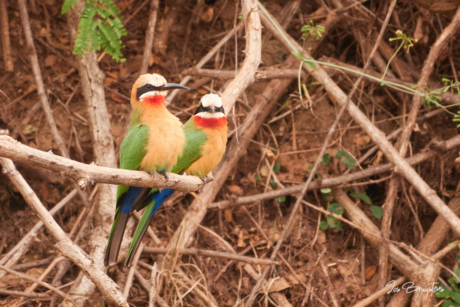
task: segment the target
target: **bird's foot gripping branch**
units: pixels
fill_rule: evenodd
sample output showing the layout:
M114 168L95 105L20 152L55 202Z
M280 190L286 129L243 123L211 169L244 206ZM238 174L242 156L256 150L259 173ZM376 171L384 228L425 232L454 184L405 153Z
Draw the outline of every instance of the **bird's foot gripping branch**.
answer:
M0 138L0 157L8 158L14 161L28 164L34 167L38 167L47 169L58 172L76 181L80 187L85 188L88 184L101 183L154 188L169 189L186 192L192 192L199 189L212 180L211 178L203 180L195 176L184 176L172 173L167 173L168 181L162 175L156 175L152 176L143 171L135 171L102 167L98 166L93 163L89 165L59 156L54 154L50 151L46 152L27 146L3 134Z

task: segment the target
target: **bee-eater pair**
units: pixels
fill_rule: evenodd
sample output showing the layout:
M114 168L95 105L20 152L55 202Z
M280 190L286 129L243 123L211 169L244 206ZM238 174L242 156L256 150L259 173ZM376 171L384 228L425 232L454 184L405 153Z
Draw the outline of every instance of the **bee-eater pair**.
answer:
M225 150L227 139L227 123L221 100L217 95L209 94L202 97L200 104L193 116L183 126L180 120L168 111L165 104L166 91L172 89L188 89L182 85L168 83L160 74L146 74L140 76L133 86L131 96L132 114L128 132L120 147L120 169L143 170L151 174L171 172L179 174L184 173L201 177L208 175L220 161ZM146 208L138 225L129 249L125 265L129 266L154 214L167 198L175 192L171 189L162 189L160 193L157 189L123 186L118 186L115 218L109 238L105 259L105 265L110 266L117 263L118 255L127 221L132 211Z

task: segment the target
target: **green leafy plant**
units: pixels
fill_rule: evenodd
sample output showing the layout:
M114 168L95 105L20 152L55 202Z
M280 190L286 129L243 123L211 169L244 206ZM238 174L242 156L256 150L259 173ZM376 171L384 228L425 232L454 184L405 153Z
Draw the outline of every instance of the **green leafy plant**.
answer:
M455 276L448 279L449 284L452 286L452 291L443 285L437 286L435 290L435 296L438 298L442 298L447 300L442 304L442 307L447 307L451 306L460 307L460 295L459 286L460 272L460 268L457 268L454 272ZM457 263L460 263L460 256L456 257Z
M320 40L325 30L325 27L320 25L315 26L313 20L310 20L308 25L303 25L301 29L302 35L304 39L309 36L311 36L311 41L317 40L316 41Z
M342 150L341 150L337 152L336 156L339 160L342 163L348 168L353 168L355 165L355 161L353 157L352 157L346 152Z
M304 64L314 70L316 69L315 64L330 67L349 72L366 77L368 79L380 82L382 86L387 86L395 90L411 95L423 97L423 101L428 105L432 103L439 107L446 109L453 106L457 106L459 105L443 106L439 103L440 99L440 95L446 88L444 87L440 89L426 92L417 91L417 87L412 87L394 82L383 80L387 70L388 66L382 78L377 77L355 70L342 66L327 62L319 61L309 58L307 58L293 46L292 42L288 39L284 32L279 26L271 17L271 16L263 5L259 2L257 3L262 12L278 31L289 46L290 46L292 54L296 56L300 60L299 75L299 79L300 80L301 69ZM398 40L402 41L401 45L392 57L389 62L394 58L401 48L405 48L408 53L410 49L416 41L416 39L409 37L399 30L396 34L395 38L390 39L391 41ZM460 122L460 111L456 113L446 111L452 114L455 122ZM451 89L456 88L458 89L460 84L451 83L448 87ZM301 92L301 86L299 81L299 93ZM460 90L458 93L460 98Z
M374 216L378 219L382 217L384 212L382 208L378 206L372 205L372 201L368 195L364 193L350 193L350 196L352 196L361 200L367 204L370 205L370 209Z
M324 231L328 229L329 228L340 230L342 229L342 226L340 222L336 217L330 215L326 217L326 221L321 221L319 227L320 225L320 229ZM337 203L331 203L329 206L328 211L337 215L342 215L344 211L343 207L341 206Z
M124 62L125 60L121 51L123 47L121 37L125 36L127 33L118 15L121 12L112 0L85 0L85 6L82 12L78 28L78 33L73 51L73 54L79 55L83 55L85 51L98 51L102 49L116 61ZM65 0L60 13L66 14L70 8L74 8L79 0Z
M401 40L401 44L400 45L396 51L390 59L383 74L381 79L383 80L385 76L390 64L394 58L399 52L402 48L406 49L408 54L410 49L417 40L404 34L401 30L398 30L394 33L396 33L396 37L388 39L391 41L400 40Z

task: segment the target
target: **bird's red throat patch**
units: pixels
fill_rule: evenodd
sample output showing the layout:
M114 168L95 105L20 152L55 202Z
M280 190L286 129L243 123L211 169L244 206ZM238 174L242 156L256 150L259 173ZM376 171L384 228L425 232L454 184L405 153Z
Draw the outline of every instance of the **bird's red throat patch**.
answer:
M151 95L144 97L140 100L143 100L141 101L149 105L154 106L160 105L165 103L165 96L163 95L158 94L154 95Z
M216 118L208 118L202 117L198 115L195 115L194 118L195 123L200 126L206 128L218 127L222 127L227 125L227 121L225 116L220 117Z

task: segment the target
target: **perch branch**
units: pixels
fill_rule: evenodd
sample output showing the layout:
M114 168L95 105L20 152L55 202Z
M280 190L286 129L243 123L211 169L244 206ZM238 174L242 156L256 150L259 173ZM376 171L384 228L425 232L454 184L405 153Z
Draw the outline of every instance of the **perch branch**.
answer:
M81 188L86 187L89 183L93 184L97 182L116 185L123 185L144 187L171 188L180 191L188 192L195 191L203 186L203 182L200 178L193 176L183 176L175 174L168 174L168 179L160 175L156 175L152 176L145 172L128 170L97 166L93 164L89 165L48 153L29 147L18 142L7 136L0 136L0 157L12 159L12 160L29 164L33 166L44 168L61 173L75 180Z

